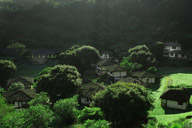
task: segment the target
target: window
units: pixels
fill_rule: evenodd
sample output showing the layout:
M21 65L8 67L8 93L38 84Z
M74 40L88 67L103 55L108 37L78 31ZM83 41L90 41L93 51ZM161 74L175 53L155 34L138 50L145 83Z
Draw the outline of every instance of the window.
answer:
M183 105L183 102L179 101L178 100L178 105Z
M172 46L172 49L176 49L176 46Z

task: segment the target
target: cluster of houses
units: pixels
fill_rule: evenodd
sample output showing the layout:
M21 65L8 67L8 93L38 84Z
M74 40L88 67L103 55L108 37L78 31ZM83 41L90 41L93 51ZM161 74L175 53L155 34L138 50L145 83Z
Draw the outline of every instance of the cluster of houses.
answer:
M133 83L146 86L146 87L156 82L156 77L155 75L145 71L139 71L128 74L126 70L119 66L119 59L115 58L111 52L103 52L100 57L101 61L98 62L96 66L96 73L99 77L105 75L109 78L109 82L112 83L118 82ZM32 86L34 83L34 79L30 77L17 77L19 78L10 79L7 84L7 86L9 86L13 83L20 82L24 84L25 88L16 90L8 91L4 94L4 96L7 100L10 103L14 104L16 109L21 108L23 108L28 107L27 102L34 98L36 94L34 88L33 90ZM161 105L164 107L175 108L184 110L188 108L190 95L185 89L167 89L161 96ZM85 105L89 105L90 104L92 100L92 96L99 91L103 90L107 87L106 86L96 83L85 83L87 84L83 84L79 95L81 104ZM181 46L179 43L175 42L167 42L169 43L165 43L164 51L164 55L165 57L176 58L187 58L187 55L182 51ZM56 58L57 54L53 51L43 51L39 50L41 51L34 51L32 55L29 58L33 61L31 62L41 64L45 63L48 58Z

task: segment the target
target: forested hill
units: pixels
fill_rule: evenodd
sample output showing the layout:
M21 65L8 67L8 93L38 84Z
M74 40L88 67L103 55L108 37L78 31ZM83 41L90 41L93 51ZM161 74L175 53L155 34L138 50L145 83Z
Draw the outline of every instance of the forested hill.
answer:
M192 48L192 0L0 0L0 24L0 44L4 47L13 41L17 41L25 44L29 47L36 48L36 47L53 48L65 48L75 43L83 44L89 44L98 47L115 49L118 48L122 49L130 47L134 45L143 43L147 44L156 42L157 41L178 41L184 44L185 48Z

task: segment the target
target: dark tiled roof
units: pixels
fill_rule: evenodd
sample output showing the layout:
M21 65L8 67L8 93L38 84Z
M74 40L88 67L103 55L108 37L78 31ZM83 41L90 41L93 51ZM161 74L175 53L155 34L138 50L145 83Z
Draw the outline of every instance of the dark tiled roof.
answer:
M56 54L56 51L54 50L43 50L39 49L37 50L33 50L31 53L34 55L47 55Z
M108 66L113 65L115 64L109 61L103 60L105 61L100 61L98 62L98 66L102 67L103 66Z
M133 72L132 75L133 76L140 78L152 78L156 76L152 74L145 71L136 71L138 72Z
M26 99L25 97L27 97L27 99L34 99L32 98L34 98L36 94L34 89L17 89L19 90L10 91L6 92L3 96L8 100L6 101L12 102L16 101L20 101L22 99ZM16 93L17 95L18 93L23 94L19 96L21 97L15 97Z
M114 64L112 65L104 67L109 71L112 72L117 72L126 71L118 65Z
M125 77L127 78L122 78L118 81L120 82L131 83L140 83L142 82L134 78L130 77Z
M182 89L168 89L159 97L162 99L171 100L180 102L185 103L183 102L188 102L190 98L190 95L186 90Z
M26 77L23 76L19 77L11 79L8 80L7 85L9 85L15 81L21 79L22 79L32 84L34 83L34 78L32 77Z
M181 46L181 44L177 42L165 42L164 45L167 46Z
M94 83L90 83L83 85L80 94L81 92L80 96L81 94L81 97L90 98L97 92L102 90L105 89L105 86L100 84Z

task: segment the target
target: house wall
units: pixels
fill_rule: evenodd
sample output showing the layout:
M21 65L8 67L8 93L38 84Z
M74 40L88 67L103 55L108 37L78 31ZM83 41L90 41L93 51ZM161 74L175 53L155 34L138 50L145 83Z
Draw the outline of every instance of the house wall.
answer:
M81 98L81 103L84 104L90 104L91 103L91 99L87 98Z
M142 78L142 81L145 83L149 83L150 84L155 83L155 78Z
M127 75L126 71L121 71L123 72L113 72L111 75L114 77L120 77L118 78L123 77L127 76Z
M183 103L183 105L179 105L178 102L179 101L175 101L167 100L167 107L172 108L180 109L185 110L187 109L188 105L188 103Z
M181 48L180 46L173 47L175 46L165 46L165 48L164 49L169 51L178 50L179 50L180 52Z

